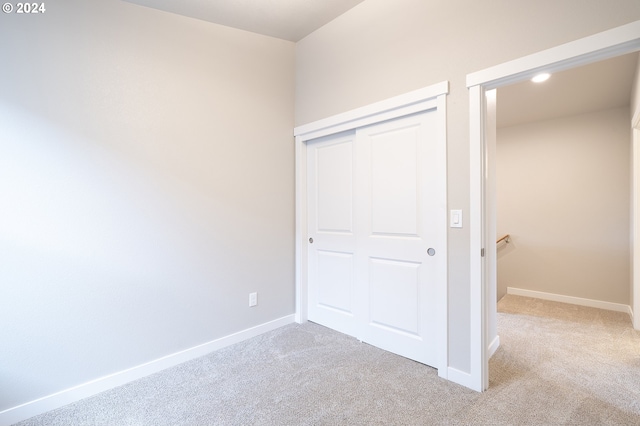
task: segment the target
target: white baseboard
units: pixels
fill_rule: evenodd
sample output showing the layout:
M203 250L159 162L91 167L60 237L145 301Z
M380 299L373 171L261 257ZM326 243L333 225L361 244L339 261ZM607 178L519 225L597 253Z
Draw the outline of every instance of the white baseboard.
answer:
M294 315L289 315L206 343L178 352L160 358L125 370L84 383L79 385L5 410L0 412L0 426L7 426L12 424L77 401L160 371L199 357L231 345L276 329L294 322Z
M477 381L470 373L464 372L452 367L447 367L447 376L446 378L450 381L466 387L479 392L483 392L483 389L479 389ZM491 358L500 345L500 340L499 336L496 336L491 343L487 349L488 353L488 359Z
M631 307L627 305L610 302L596 300L583 298L536 291L516 288L511 287L507 287L507 294L530 297L535 298L571 304L596 308L613 311L629 313L631 312Z
M448 373L447 371L448 380L471 389L481 392L483 389L477 389L476 382L470 373L464 372L459 370L452 367L448 367Z
M488 348L487 359L489 359L493 356L500 345L500 339L498 335L496 335L496 336L491 343Z
M629 310L628 312L633 326L635 330L639 330L640 332L640 315L636 316L634 316L634 311L632 307L630 306L629 305Z

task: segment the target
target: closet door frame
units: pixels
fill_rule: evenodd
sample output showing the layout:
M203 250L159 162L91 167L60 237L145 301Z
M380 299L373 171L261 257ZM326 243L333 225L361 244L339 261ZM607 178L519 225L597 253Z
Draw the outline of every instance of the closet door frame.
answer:
M436 110L438 125L437 148L439 182L438 197L442 212L442 223L436 224L437 231L445 242L444 257L449 254L446 246L447 236L447 187L446 122L446 96L449 90L449 82L446 81L343 113L294 128L295 145L296 201L295 245L296 249L295 256L296 306L295 321L302 324L308 320L307 304L308 300L308 271L307 174L307 141L342 132L424 111ZM448 275L446 266L438 270L437 289L437 307L438 375L446 379L448 366ZM444 265L449 264L445 258Z

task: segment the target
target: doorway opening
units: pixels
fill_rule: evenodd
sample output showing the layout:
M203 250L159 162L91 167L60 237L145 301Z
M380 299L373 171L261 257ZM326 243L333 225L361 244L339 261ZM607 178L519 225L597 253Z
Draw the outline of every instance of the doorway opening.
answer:
M497 124L495 165L496 169L496 237L510 234L509 241L497 245L497 301L507 294L531 297L628 313L630 290L630 143L630 100L637 71L639 53L635 52L556 73L543 83L526 81L497 88Z
M471 328L470 332L471 362L470 374L474 390L483 391L489 387L488 364L491 351L496 349L495 321L496 313L496 247L495 156L496 118L495 109L495 89L528 79L541 72L554 73L640 50L640 20L620 27L468 75L467 82L470 98L470 262ZM640 258L632 243L633 261L633 293L632 308L635 313L634 326L640 328ZM636 201L634 196L632 216L635 225L638 212L635 208ZM634 163L634 182L639 165ZM638 156L634 149L634 159ZM634 195L638 188L634 185Z

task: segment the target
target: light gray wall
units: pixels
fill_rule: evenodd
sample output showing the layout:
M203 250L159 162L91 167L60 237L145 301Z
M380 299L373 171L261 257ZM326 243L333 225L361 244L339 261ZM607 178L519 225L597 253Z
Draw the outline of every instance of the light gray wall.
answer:
M511 234L511 242L498 247L498 299L504 295L508 286L517 288L629 305L630 177L630 144L629 107L619 108L498 129L496 162L497 176L497 235Z
M490 1L382 0L367 0L296 44L296 125L300 125L445 80L451 83L447 104L448 124L448 186L449 208L469 212L469 118L466 74L546 49L640 19L640 3L636 0L554 0L528 1L494 0ZM449 298L450 366L467 373L470 367L469 348L470 343L469 232L466 226L461 229L449 229Z
M0 306L0 412L4 409L294 313L294 168L293 143L294 43L243 32L114 0L67 0L47 3L45 15L0 15ZM259 292L259 306L248 308L248 293Z
M631 113L632 117L633 117L640 112L640 53L638 56L638 64L636 68L636 72L634 80L632 92L631 97Z

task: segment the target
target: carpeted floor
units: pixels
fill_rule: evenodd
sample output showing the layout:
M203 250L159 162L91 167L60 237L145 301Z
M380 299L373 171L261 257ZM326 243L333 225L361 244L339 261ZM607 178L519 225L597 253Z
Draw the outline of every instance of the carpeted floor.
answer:
M354 339L312 323L290 325L203 357L25 421L18 425L394 425L640 425L640 333L633 330L626 314L508 295L499 302L498 326L502 344L490 362L490 390L478 393L438 378L436 370L359 342Z

